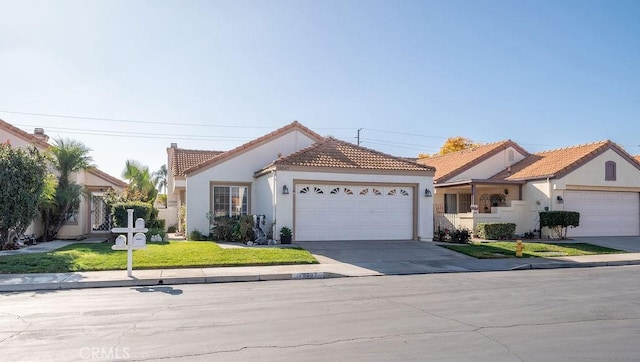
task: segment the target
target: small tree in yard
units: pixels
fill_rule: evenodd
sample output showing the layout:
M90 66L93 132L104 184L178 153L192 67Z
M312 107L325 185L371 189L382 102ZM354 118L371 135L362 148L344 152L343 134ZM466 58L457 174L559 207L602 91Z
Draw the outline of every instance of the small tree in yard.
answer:
M48 181L54 183L55 193L42 200L40 207L43 226L43 240L49 241L54 239L68 218L70 214L77 210L83 195L83 191L82 186L72 181L70 176L74 173L91 167L92 158L88 155L90 149L80 142L72 139L57 139L51 149L53 164L58 174L57 179Z
M578 212L570 211L545 211L540 213L540 223L541 227L548 227L561 239L566 239L567 231L569 227L575 227L579 226L579 220L580 216Z
M38 212L38 206L45 184L45 180L47 173L46 158L34 148L24 149L14 149L8 144L0 144L0 250L14 248L15 238L10 235L21 235L32 221Z

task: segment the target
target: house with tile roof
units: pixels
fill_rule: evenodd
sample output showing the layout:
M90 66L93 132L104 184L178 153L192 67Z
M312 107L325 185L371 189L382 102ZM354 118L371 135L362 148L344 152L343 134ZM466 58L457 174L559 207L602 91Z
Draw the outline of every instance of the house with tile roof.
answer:
M85 194L77 211L71 215L58 234L58 238L76 238L93 234L107 234L110 230L110 218L109 211L104 202L104 193L110 189L122 191L127 184L121 180L102 171L97 168L91 168L73 175L74 181L83 187ZM41 151L45 151L49 149L48 137L42 128L35 128L33 135L0 119L0 142L7 142L15 147L25 147L34 146ZM27 229L26 234L41 234L41 224L37 220Z
M287 226L293 230L293 238L298 241L341 240L431 240L433 235L433 204L431 194L435 170L430 167L329 137L323 137L296 121L250 142L223 153L191 153L193 157L209 158L195 165L186 165L188 161L173 156L183 151L176 147L167 149L174 186L170 188L176 206L182 203L186 204L186 233L196 230L207 234L211 225L207 214L214 216L265 215L266 223L277 240L280 227ZM184 189L181 183L180 168L184 174ZM181 164L171 165L172 160Z
M436 225L472 228L479 223L490 222L512 222L516 224L518 234L539 229L539 212L546 210L578 211L581 215L580 226L569 230L567 236L640 236L640 162L621 147L610 140L530 154L512 141L508 140L435 157L420 159L418 163L435 167L435 209Z

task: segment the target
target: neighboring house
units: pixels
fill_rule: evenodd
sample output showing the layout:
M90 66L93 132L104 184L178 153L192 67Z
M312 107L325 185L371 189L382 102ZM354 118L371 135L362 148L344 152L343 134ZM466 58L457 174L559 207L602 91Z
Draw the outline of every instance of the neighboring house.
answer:
M434 200L437 226L448 227L452 226L472 228L479 223L490 222L516 222L518 235L539 228L539 211L558 210L578 211L580 215L580 227L569 229L568 236L640 236L640 162L611 140L531 154L512 141L507 140L449 154L417 160L418 162L436 168Z
M95 168L92 168L72 175L73 181L83 186L85 195L76 214L70 215L68 220L57 235L61 238L75 238L90 234L100 234L109 232L110 228L109 221L109 213L104 202L104 192L110 189L122 191L126 183ZM27 147L32 145L42 152L49 149L48 137L42 128L36 128L32 135L0 119L0 142L7 142L15 147ZM36 220L27 230L26 234L40 234L41 226Z
M431 197L425 197L425 193L432 194L434 169L429 167L335 139L323 137L297 122L293 123L227 152L182 150L173 145L167 150L171 172L169 179L169 199L174 207L186 203L187 232L197 230L207 234L211 225L207 214L215 216L264 215L276 239L282 226L293 228L294 241L325 240L431 240L433 235L433 203Z

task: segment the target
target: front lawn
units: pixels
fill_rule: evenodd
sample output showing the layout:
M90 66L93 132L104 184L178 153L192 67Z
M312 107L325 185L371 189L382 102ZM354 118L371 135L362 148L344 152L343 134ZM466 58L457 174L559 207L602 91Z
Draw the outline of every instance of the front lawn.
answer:
M523 257L544 257L573 256L624 253L623 251L585 243L554 243L524 242ZM474 242L470 244L441 244L442 247L462 253L480 259L507 258L511 258L515 257L516 242Z
M208 267L243 266L305 264L317 264L317 260L306 250L299 248L281 248L277 247L263 248L241 248L225 249L212 242L169 242L167 243L147 243L147 249L133 251L133 269ZM111 251L112 242L98 244L75 244L47 253L0 256L0 273L55 273L85 271L126 270L127 258L127 251Z

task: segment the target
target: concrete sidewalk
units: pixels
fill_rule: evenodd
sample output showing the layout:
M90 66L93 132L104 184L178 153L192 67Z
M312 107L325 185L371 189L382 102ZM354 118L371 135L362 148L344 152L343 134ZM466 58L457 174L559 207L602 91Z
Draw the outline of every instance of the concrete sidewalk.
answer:
M338 277L355 277L388 275L496 271L609 266L640 265L640 253L629 253L573 257L509 259L461 259L421 261L410 261L380 268L369 268L318 257L322 264L273 266L204 268L135 270L135 263L132 278L127 277L126 271L114 271L38 274L0 274L0 292L8 292L130 286L148 286L205 283L241 282L254 281L333 278ZM386 274L375 270L386 269Z

